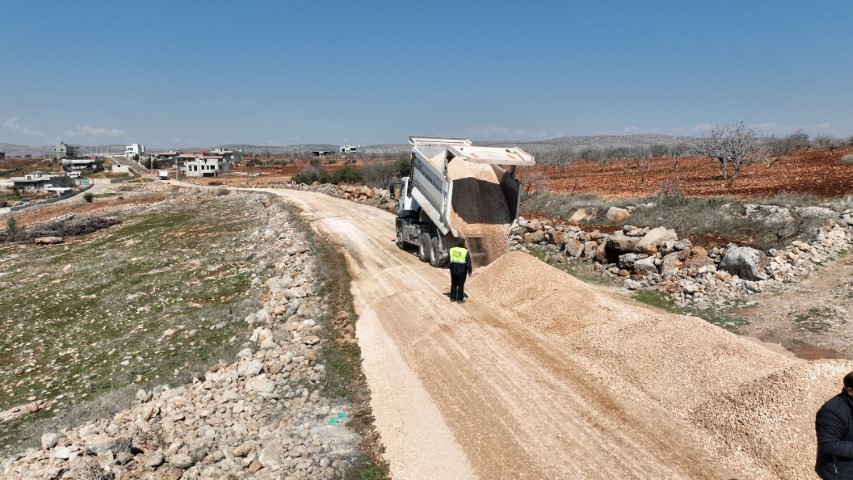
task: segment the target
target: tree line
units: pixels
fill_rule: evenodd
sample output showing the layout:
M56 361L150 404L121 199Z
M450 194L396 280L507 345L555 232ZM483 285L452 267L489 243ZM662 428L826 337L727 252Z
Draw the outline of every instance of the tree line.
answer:
M575 162L621 163L624 171L633 170L643 173L649 170L651 159L669 157L677 167L679 159L685 156L701 156L716 160L719 164L723 180L730 185L746 166L764 161L773 162L786 155L809 148L828 148L832 150L847 145L853 145L853 136L845 140L830 136L817 136L810 139L806 133L799 131L783 137L761 136L752 128L740 123L714 126L707 134L691 144L682 142L668 145L660 144L648 146L588 147L579 149L559 146L536 153L537 163L556 166L561 169Z

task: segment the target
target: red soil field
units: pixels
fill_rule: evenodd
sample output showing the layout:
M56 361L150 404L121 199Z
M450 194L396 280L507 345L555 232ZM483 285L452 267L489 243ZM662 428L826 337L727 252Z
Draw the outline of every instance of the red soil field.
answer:
M733 196L741 199L768 198L782 192L826 198L842 197L853 194L853 163L843 163L842 156L853 153L853 146L833 150L825 149L801 151L773 162L758 163L744 168L730 187L723 181L719 162L708 158L688 157L680 158L676 166L670 157L650 160L645 168L637 168L636 163L612 162L607 164L586 162L577 162L563 168L549 165L540 165L520 170L519 176L522 180L542 174L546 177L544 189L553 193L596 194L607 200L657 196L663 184L675 187L690 197L712 197Z

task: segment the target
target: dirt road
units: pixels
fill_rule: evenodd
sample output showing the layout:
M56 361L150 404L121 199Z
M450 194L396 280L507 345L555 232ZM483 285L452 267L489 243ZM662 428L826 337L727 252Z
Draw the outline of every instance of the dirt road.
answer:
M270 190L296 204L318 232L342 248L353 278L353 291L359 316L357 331L377 424L394 479L474 478L493 479L586 478L810 478L814 452L813 414L819 404L835 392L840 378L853 364L807 362L778 354L693 317L669 315L591 287L527 255L513 252L477 272L466 287L471 296L465 305L450 303L445 295L449 281L447 271L431 268L394 245L393 216L381 210L314 193L291 190ZM775 396L761 395L770 388Z
M741 331L765 341L781 344L802 358L812 359L823 358L842 358L853 359L853 310L850 306L853 302L853 255L849 254L839 260L804 279L781 295L776 292L769 292L756 295L757 306L742 309L739 313L748 317L750 321Z

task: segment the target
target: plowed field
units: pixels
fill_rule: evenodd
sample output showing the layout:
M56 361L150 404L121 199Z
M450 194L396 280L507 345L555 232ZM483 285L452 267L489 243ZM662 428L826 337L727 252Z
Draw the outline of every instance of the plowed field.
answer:
M542 174L546 176L545 188L554 193L565 192L597 194L607 199L641 198L656 195L664 184L678 188L688 196L697 197L715 197L731 195L741 198L771 197L781 192L812 195L820 197L837 197L853 193L853 163L842 163L842 156L853 153L853 146L831 151L827 149L802 151L775 161L755 164L745 168L730 187L722 178L719 163L709 158L688 157L680 158L676 164L671 158L653 159L639 165L635 162L617 161L606 163L577 162L564 167L541 165L527 169L521 169L520 177Z

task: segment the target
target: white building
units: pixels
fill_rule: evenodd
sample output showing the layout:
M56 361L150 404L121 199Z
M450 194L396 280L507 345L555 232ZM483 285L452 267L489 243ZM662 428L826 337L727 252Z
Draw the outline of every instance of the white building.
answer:
M145 147L140 144L134 144L126 146L125 155L128 158L132 158L136 155L142 155L145 151Z
M208 156L204 155L192 156L185 156L183 155L178 157L179 160L184 160L184 170L186 175L192 177L215 177L229 172L230 162L222 157L218 156Z

